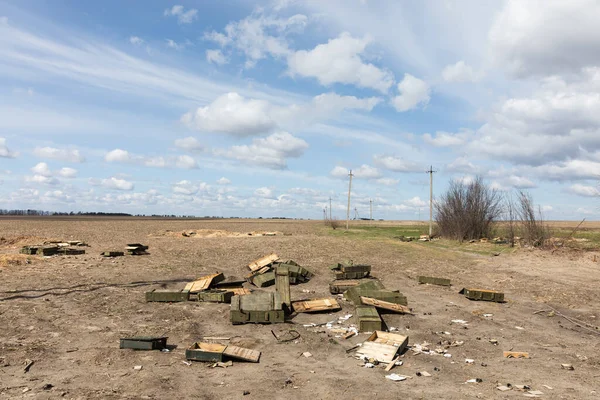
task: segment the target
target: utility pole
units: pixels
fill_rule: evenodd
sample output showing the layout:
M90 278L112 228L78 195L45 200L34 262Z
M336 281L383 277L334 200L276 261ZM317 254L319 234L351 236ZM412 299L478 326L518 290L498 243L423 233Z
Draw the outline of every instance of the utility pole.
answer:
M373 222L372 209L372 204L373 202L371 198L370 200L370 225L374 224L373 223L372 220Z
M430 166L430 170L426 171L430 176L430 208L429 229L429 237L431 237L432 233L433 213L433 173L437 172L432 169L432 166Z
M330 202L329 209L329 219L332 220L332 199L330 195L329 200L329 204Z
M350 208L351 193L352 177L353 177L352 170L350 170L349 173L349 183L348 198L347 213L346 226L346 230L350 229L349 228L349 224Z
M324 219L325 223L327 221L327 217L326 208L323 209L324 215Z

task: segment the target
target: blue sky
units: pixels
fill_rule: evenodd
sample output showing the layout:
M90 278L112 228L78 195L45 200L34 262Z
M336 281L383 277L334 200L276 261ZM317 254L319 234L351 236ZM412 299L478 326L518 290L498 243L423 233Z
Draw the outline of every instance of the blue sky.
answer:
M434 191L438 197L452 180L469 180L479 174L498 191L528 190L549 219L592 219L598 216L600 156L600 32L596 29L600 8L596 1L374 1L370 0L322 1L98 1L0 1L0 208L233 216L280 216L319 218L332 196L334 216L345 218L348 169L354 172L352 207L366 218L372 198L375 219L425 219L428 199L428 165L436 169Z

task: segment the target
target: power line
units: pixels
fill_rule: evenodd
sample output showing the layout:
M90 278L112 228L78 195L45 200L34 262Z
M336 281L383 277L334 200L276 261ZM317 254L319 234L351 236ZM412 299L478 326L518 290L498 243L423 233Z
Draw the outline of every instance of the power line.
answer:
M350 205L351 198L351 194L352 178L353 177L352 170L349 170L349 183L348 198L347 213L346 226L346 230L350 229L349 228Z

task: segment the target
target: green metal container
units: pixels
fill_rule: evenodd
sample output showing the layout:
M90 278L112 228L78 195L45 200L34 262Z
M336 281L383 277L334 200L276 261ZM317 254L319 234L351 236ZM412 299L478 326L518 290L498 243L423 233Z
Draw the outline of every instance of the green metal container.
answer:
M356 306L356 324L360 332L368 332L381 331L383 328L383 324L381 318L378 313L376 308L371 306Z
M184 290L162 289L154 289L151 291L145 293L145 298L147 302L179 302L188 301L189 297L189 291Z
M231 302L230 316L232 324L257 323L281 323L285 322L285 314L282 308L282 300L279 293L262 292L239 296L233 296Z
M342 264L340 267L340 271L346 273L358 272L362 273L366 273L370 274L371 270L371 265L358 265L360 264L354 265L348 265Z
M468 299L473 300L487 301L498 302L504 302L504 293L491 290L477 289L471 289L463 288L459 293L465 295Z
M187 360L195 361L208 362L218 362L223 361L224 357L224 352L227 346L218 344L209 343L195 342L190 348L186 349L185 355Z

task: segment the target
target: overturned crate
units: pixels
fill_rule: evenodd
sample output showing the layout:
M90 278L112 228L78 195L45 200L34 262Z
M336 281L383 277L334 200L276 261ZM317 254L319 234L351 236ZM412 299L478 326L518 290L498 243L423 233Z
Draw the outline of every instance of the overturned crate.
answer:
M458 294L464 294L467 299L478 301L489 301L503 303L504 301L504 293L499 291L480 289L471 289L463 288Z
M187 360L193 361L210 362L218 362L223 361L224 357L224 352L227 346L219 344L212 343L196 342L186 350L185 354Z
M194 281L187 283L184 289L192 293L197 293L209 289L212 285L225 280L224 274L218 271L217 273L201 277Z
M429 284L443 286L451 286L451 280L446 278L431 277L425 276L419 276L417 281L421 284Z
M154 289L153 290L145 293L146 302L183 302L189 300L189 291L184 290Z
M356 352L356 355L362 358L370 359L372 358L380 362L387 363L392 363L396 356L402 353L408 344L408 336L380 331L374 331L370 337L364 342L362 344Z
M159 337L139 336L141 337L120 338L120 348L123 349L146 350L161 350L167 347L167 341L168 337Z
M331 311L337 311L341 309L339 304L336 299L330 298L326 298L324 299L319 299L303 300L293 301L292 304L293 309L295 312L306 313L314 312Z
M277 293L260 292L241 296L233 296L231 302L230 317L232 324L259 323L265 324L270 323L281 323L285 322L285 314L283 309L281 296Z
M198 301L204 302L225 303L230 303L233 296L233 292L226 290L213 289L204 291L198 293Z

